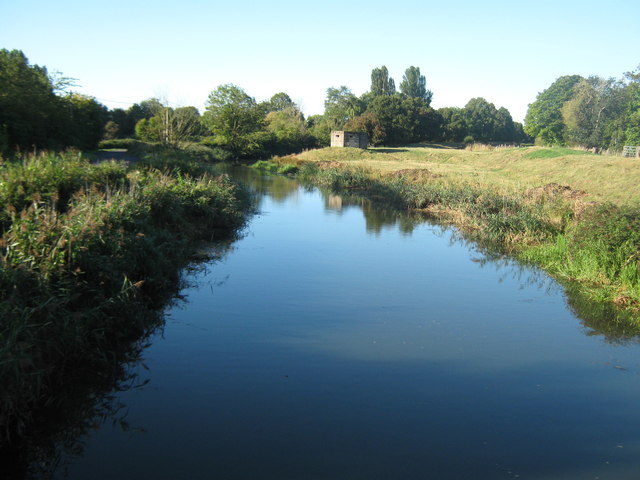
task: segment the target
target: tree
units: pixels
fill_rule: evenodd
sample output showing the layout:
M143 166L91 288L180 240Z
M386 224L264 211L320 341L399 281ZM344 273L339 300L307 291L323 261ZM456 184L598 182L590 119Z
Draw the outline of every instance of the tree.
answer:
M359 115L364 111L364 107L360 99L353 94L345 85L338 88L331 87L327 89L327 96L325 102L325 118L329 123L332 129L342 129L349 119Z
M276 145L273 149L273 153L281 155L302 151L304 148L312 146L314 142L308 131L304 117L298 108L292 102L292 106L281 110L272 111L266 116L267 130L275 136Z
M56 138L56 133L59 133L63 104L54 92L54 86L45 68L37 65L30 65L26 56L21 51L1 49L0 54L0 130L5 150L17 148L28 149L34 146L40 148L46 148L62 143L60 138Z
M486 141L494 141L498 127L498 111L493 104L481 97L470 99L470 101L465 105L463 112L466 124L468 125L469 133L475 140Z
M408 97L423 99L429 107L433 94L431 91L426 89L426 78L420 72L420 68L412 66L406 70L400 85L400 91Z
M350 131L365 132L368 134L369 142L374 146L382 144L386 138L386 133L383 124L375 113L371 112L367 112L351 119L345 124L345 129Z
M386 65L381 67L373 69L371 75L371 86L370 91L373 96L384 95L394 95L396 92L394 79L390 78Z
M445 107L437 110L442 118L442 124L441 137L444 141L455 142L462 142L465 137L470 133L465 118L463 109L456 107Z
M496 111L495 122L496 126L494 140L504 142L511 142L516 141L516 134L515 125L509 111L505 107L501 107Z
M254 99L245 93L241 88L231 84L219 85L209 96L206 105L206 110L203 116L203 122L216 138L216 142L228 148L234 155L241 156L246 151L244 147L249 135L260 130L263 125L263 112Z
M315 145L319 147L328 147L330 144L330 137L332 128L331 123L324 115L313 115L307 118L306 123L308 131L314 140Z
M565 145L565 125L561 110L565 102L569 101L573 96L574 87L584 78L578 75L561 76L548 88L537 95L536 99L529 107L525 119L525 124L524 129L527 134L541 141L542 143L550 145Z
M298 108L287 93L281 92L275 94L267 101L262 103L263 108L264 108L266 113L277 111L282 111L291 107Z
M87 96L76 93L72 93L62 98L64 106L63 112L65 117L61 125L63 130L59 133L59 137L63 140L64 145L71 145L81 149L88 150L96 148L104 133L104 128L108 120L108 109L92 97Z
M402 96L398 94L391 96L379 96L374 98L369 106L368 112L376 114L386 135L381 142L386 145L404 145L430 139L434 139L438 134L440 127L440 116L428 106L424 99Z
M565 102L561 109L562 117L566 127L565 138L569 143L590 148L608 148L611 138L607 138L606 131L609 122L619 115L623 108L622 95L623 91L621 83L614 79L604 79L596 76L581 80L574 86L572 98Z
M634 72L626 72L625 76L629 83L624 87L624 109L620 123L621 134L622 138L622 143L626 145L640 145L640 64Z

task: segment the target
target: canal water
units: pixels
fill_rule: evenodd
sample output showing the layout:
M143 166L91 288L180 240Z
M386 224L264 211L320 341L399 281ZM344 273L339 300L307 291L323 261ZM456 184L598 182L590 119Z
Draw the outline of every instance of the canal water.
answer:
M603 333L573 312L561 287L537 271L485 253L459 239L454 230L298 185L295 181L280 177L263 177L244 171L241 176L259 193L258 211L241 238L217 260L186 275L185 299L167 310L165 328L152 338L136 370L135 388L114 393L121 409L83 439L83 447L62 457L55 478L86 479L479 479L632 479L640 477L640 348L634 335Z

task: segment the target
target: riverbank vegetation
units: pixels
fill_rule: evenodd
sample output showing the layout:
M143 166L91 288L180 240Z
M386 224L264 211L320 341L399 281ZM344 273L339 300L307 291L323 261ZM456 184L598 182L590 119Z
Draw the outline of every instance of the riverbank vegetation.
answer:
M621 317L629 321L629 311L636 323L640 322L640 199L625 184L613 181L621 176L636 186L640 176L640 165L629 159L596 156L586 153L536 147L477 151L448 149L441 146L364 150L349 149L327 149L274 159L275 163L295 165L301 180L339 193L356 194L400 208L424 211L441 221L453 224L468 238L481 245L507 253L525 262L540 266L562 282L592 299L617 305ZM582 166L589 167L587 172L579 173ZM534 162L544 162L536 168Z
M189 175L182 166L162 171L142 162L131 169L123 162L92 164L78 153L56 154L42 153L4 162L0 164L0 334L0 441L26 428L34 411L54 401L56 391L64 387L64 379L78 364L99 366L112 360L118 352L157 326L155 309L174 293L179 281L180 269L189 263L197 243L228 238L242 226L249 206L249 196L226 177L205 173L197 177Z

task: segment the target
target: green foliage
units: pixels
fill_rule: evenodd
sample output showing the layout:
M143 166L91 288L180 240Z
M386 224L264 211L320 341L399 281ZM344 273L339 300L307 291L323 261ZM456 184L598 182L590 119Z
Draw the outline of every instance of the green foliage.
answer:
M59 95L63 93L59 89L69 84L64 79L60 80L50 77L45 67L30 65L25 55L17 50L10 51L3 49L0 53L0 149L0 153L10 153L16 150L29 150L33 148L51 148L60 149L70 146L87 149L94 148L102 137L104 126L108 119L107 109L93 98L77 94Z
M256 147L261 143L257 132L263 127L263 111L257 104L253 98L248 95L240 88L231 84L218 86L209 96L203 118L203 123L218 138L223 146L236 156L251 156L261 149Z
M64 145L69 146L73 146L82 150L91 150L96 148L104 133L104 127L108 120L108 111L106 107L98 102L93 98L78 94L70 94L63 98L65 118L62 120L67 122L59 134L60 138L64 138Z
M424 75L421 75L419 67L410 66L410 67L406 69L403 80L400 84L400 89L401 93L409 97L423 99L427 106L429 106L431 102L433 94L431 91L426 89L426 79Z
M266 115L266 120L267 130L275 136L274 144L271 150L271 154L282 155L299 152L314 145L315 143L313 138L309 132L303 115L293 103L292 105L277 111L273 111Z
M530 105L525 118L525 132L532 137L539 138L544 144L551 145L565 145L565 126L562 116L562 108L565 103L572 98L576 86L583 78L577 75L559 77L549 88L538 94L535 101Z
M271 112L277 112L285 110L291 108L297 108L297 107L289 95L283 92L280 92L273 95L270 100L262 103L261 106L267 114Z
M54 87L46 69L37 65L30 65L25 55L21 51L1 49L0 54L0 125L4 129L5 145L11 149L18 148L24 150L35 146L40 148L49 146L55 143L53 119L60 114L61 101L54 93Z
M496 134L499 126L498 111L493 104L480 97L471 99L465 106L463 110L464 117L469 130L469 134L473 136L476 141L487 142L497 139ZM509 114L508 119L511 119Z
M364 132L368 133L369 143L375 146L382 144L386 138L386 132L384 126L377 115L372 112L367 112L351 119L345 124L344 128L349 131Z
M465 137L468 136L468 126L466 122L463 110L461 108L453 107L447 107L436 110L442 119L442 126L441 137L444 141L455 142L462 142Z
M331 129L336 130L341 130L349 119L360 115L364 109L363 103L346 86L342 86L336 89L332 87L327 89L327 96L324 104L325 108L324 118L326 119Z
M314 140L315 147L328 147L330 144L330 137L332 129L331 122L323 115L313 115L306 120L308 132Z
M119 135L120 128L118 124L112 120L110 120L104 125L103 132L103 139L110 140L118 138L118 133Z
M374 98L369 106L367 113L375 114L381 125L385 135L381 142L386 145L402 145L436 138L440 130L440 118L434 110L430 108L422 98L405 97L398 95L391 96L379 96Z
M566 127L565 137L568 142L574 145L578 145L588 148L606 148L610 143L610 139L606 138L607 128L609 122L619 115L623 105L623 90L618 82L612 78L607 80L597 77L591 77L583 79L575 85L571 99L565 102L561 110L564 123Z
M394 80L390 77L386 66L383 65L382 67L373 69L371 75L371 86L370 91L372 96L385 95L394 95L396 92L395 84Z

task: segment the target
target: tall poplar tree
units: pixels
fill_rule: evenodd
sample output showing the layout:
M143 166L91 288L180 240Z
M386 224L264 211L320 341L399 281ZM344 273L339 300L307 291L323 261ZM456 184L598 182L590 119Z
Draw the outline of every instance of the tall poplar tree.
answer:
M400 92L409 97L423 99L427 105L430 105L432 99L433 93L426 88L426 79L424 75L421 75L419 67L410 66L410 67L406 69L403 80L400 84Z
M384 95L392 95L396 93L395 82L389 75L387 67L383 65L382 67L373 69L371 75L371 93L373 96Z

